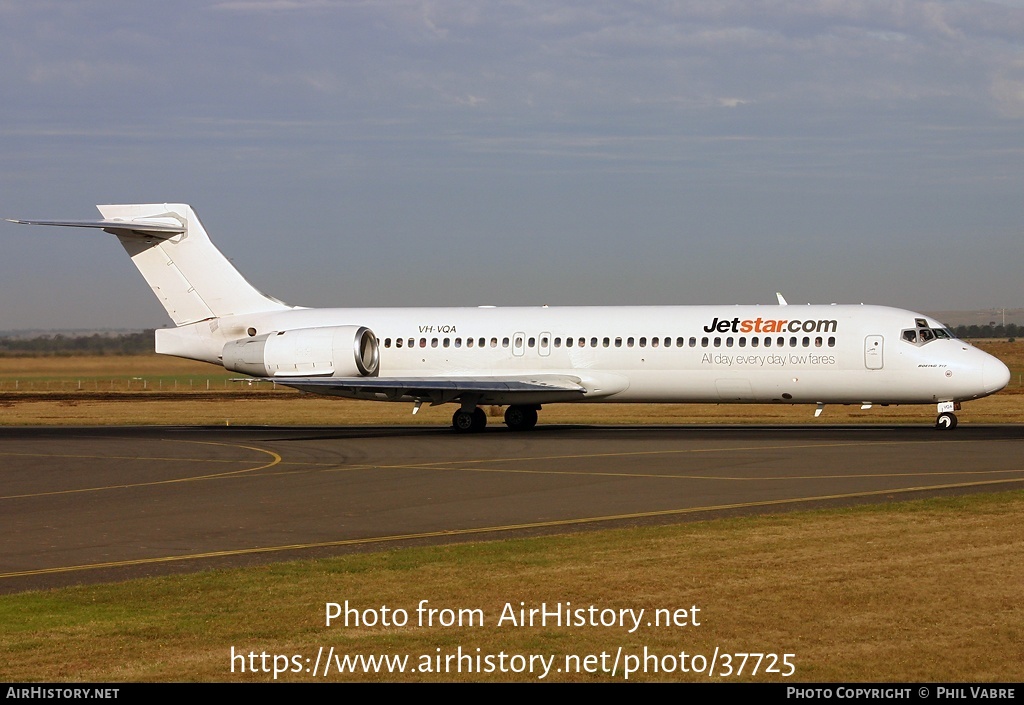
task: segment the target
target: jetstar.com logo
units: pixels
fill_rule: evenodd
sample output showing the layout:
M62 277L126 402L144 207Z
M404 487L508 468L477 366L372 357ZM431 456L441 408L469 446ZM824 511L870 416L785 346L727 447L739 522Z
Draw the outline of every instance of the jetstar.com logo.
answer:
M706 333L720 332L747 333L802 332L809 333L836 332L838 322L834 320L806 320L766 319L760 318L743 320L736 318L730 320L715 318L710 325L702 327Z

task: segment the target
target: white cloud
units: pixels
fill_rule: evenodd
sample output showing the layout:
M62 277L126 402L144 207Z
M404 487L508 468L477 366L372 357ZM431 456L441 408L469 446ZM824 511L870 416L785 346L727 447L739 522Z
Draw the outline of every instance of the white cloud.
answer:
M1024 119L1024 58L1006 67L993 76L990 91L999 114L1004 117L1014 119Z
M661 272L665 282L682 266L657 251L674 252L709 283L730 279L717 265L739 250L754 258L782 242L792 254L825 252L821 234L881 251L889 239L903 239L906 251L941 251L986 283L996 280L972 254L958 255L965 231L984 241L988 232L1011 251L992 267L1008 269L1024 212L1019 196L1024 108L1024 12L1019 3L895 0L810 0L635 2L600 0L579 3L278 0L183 1L157 16L149 5L126 0L0 2L0 119L5 198L67 210L64 205L136 198L196 200L204 213L247 214L249 234L270 251L278 228L292 225L261 204L279 200L288 213L309 213L309 229L341 233L337 239L316 239L325 266L344 260L352 270L377 271L375 257L414 246L426 270L445 271L446 246L496 250L490 260L525 262L531 251L506 244L533 237L567 254L586 247L598 271L606 250L634 268ZM353 232L391 235L389 248L351 248ZM958 272L933 276L935 300L951 294ZM588 279L564 276L569 296L587 297ZM259 260L260 246L248 250L266 273L276 272L281 262ZM845 267L820 274L825 285L848 274ZM637 252L628 246L642 235L656 245ZM804 276L804 261L773 277ZM309 278L291 274L284 285L298 287ZM830 260L822 255L809 268L824 271ZM681 231L700 246L678 246ZM400 281L388 296L407 298ZM751 282L749 286L771 292L771 282Z

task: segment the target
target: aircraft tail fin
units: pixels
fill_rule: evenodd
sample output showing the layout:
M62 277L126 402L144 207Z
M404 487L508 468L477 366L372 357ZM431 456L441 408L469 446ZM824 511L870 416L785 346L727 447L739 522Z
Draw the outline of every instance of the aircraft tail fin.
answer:
M250 284L213 244L192 208L185 204L134 204L130 205L97 205L103 217L101 221L13 221L30 224L98 228L115 234L174 322L178 326L228 315L287 310L293 308L262 293Z

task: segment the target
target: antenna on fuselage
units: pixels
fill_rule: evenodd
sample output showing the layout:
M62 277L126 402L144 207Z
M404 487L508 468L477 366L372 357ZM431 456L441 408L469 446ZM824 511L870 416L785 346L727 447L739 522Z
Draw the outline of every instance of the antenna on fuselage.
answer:
M780 292L776 292L777 300L778 298L778 303L780 306L784 306L788 305L788 303L784 297Z

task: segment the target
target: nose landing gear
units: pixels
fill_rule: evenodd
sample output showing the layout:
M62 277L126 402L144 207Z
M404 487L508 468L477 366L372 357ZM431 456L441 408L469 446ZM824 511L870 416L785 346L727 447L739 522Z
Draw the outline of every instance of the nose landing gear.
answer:
M940 402L937 406L938 415L936 421L935 427L940 430L951 430L956 428L957 424L957 418L954 412L961 409L960 402Z

